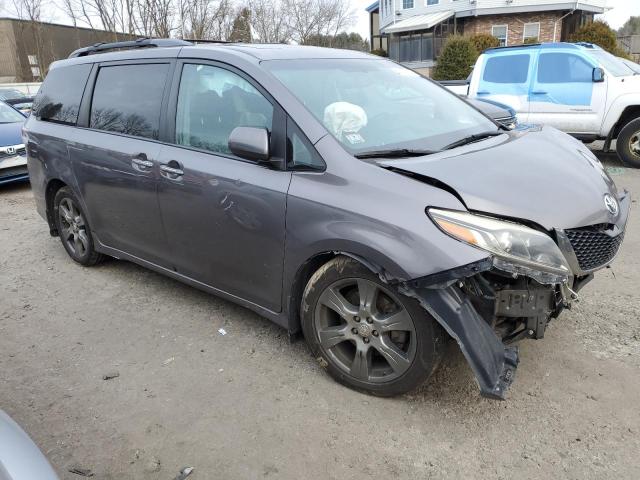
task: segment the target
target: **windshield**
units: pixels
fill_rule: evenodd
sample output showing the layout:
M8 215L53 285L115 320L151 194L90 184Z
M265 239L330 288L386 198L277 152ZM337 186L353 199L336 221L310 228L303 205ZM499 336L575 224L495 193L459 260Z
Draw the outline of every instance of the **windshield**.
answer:
M24 116L13 108L1 102L0 103L0 123L8 123L22 122L26 119Z
M456 141L471 135L489 131L498 131L496 125L483 115L455 95L412 71L387 60L371 59L309 59L290 61L274 60L263 63L353 155L374 150L409 149L438 150Z
M640 73L640 65L630 60L628 60L618 57L621 61L635 73L637 74Z
M594 50L589 52L601 65L607 72L616 77L633 75L634 71L621 60L613 55L603 50Z

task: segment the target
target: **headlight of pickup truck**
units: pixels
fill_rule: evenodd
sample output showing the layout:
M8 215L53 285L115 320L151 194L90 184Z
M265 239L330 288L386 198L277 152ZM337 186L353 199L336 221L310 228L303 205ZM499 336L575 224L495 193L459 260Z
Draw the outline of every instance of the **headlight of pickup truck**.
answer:
M464 212L433 209L428 210L429 215L442 231L458 240L487 251L494 255L494 265L498 268L513 273L518 273L530 276L542 283L563 283L572 272L564 256L551 237L541 232L519 224Z

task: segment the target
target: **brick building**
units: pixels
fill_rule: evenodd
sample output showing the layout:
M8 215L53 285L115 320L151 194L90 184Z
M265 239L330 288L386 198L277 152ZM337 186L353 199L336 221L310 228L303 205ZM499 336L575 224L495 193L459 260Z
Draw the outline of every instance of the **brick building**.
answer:
M566 41L583 24L593 20L594 15L607 10L607 0L563 1L539 0L378 0L368 7L371 32L370 42L373 48L381 48L387 51L389 57L419 71L429 74L441 49L446 37L454 33L471 35L483 33L497 37L503 45L516 45L528 42L543 42Z
M0 18L0 83L27 82L37 82L42 80L46 74L50 63L56 60L65 58L75 49L100 42L107 42L137 38L127 34L41 22L37 22L8 18Z

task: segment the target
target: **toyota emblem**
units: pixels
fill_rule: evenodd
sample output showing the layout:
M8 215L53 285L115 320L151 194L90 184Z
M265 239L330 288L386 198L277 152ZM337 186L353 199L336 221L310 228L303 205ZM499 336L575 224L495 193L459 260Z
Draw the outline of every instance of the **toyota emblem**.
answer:
M9 155L13 155L17 152L16 151L15 147L11 146L6 148L6 153Z
M604 200L605 206L608 212L614 216L617 216L619 211L618 203L615 198L611 195L607 193L604 197Z

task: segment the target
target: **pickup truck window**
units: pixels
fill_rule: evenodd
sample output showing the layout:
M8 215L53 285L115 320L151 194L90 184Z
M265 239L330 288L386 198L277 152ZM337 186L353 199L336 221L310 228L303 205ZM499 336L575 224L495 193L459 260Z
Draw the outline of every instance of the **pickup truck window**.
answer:
M522 84L527 82L529 69L530 58L530 54L517 54L515 55L504 55L491 57L487 60L483 76L483 81L494 83L517 84Z
M593 67L582 58L573 54L559 52L557 53L542 53L539 58L537 79L538 83L593 83Z

